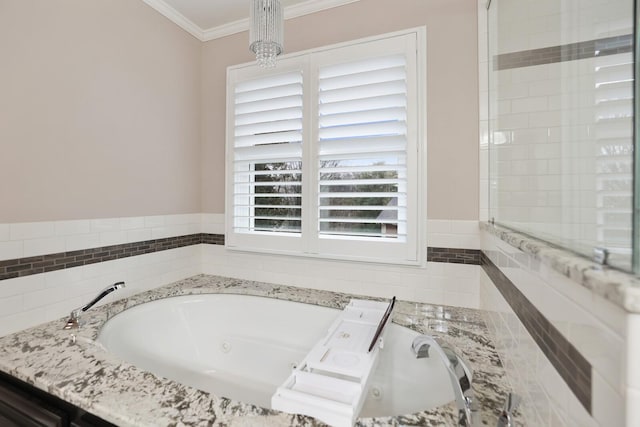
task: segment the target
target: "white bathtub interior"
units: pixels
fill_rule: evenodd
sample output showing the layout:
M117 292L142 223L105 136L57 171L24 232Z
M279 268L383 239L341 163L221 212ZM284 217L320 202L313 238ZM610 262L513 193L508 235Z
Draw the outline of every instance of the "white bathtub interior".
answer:
M326 335L328 328L340 312L335 309L262 297L222 294L202 294L167 298L139 305L124 311L106 322L97 339L109 352L138 367L175 381L221 396L269 408L272 395L288 376L293 366L302 360L317 341ZM454 399L448 375L441 360L437 358L416 359L411 349L411 342L418 333L392 323L387 331L379 365L372 379L369 393L361 413L362 417L389 416L418 412L444 404Z

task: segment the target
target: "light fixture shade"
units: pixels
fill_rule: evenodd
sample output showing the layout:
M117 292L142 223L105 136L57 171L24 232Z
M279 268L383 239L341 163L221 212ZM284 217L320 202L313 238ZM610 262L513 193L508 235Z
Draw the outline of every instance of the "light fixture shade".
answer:
M270 68L275 66L277 55L281 54L283 50L283 38L284 24L283 11L279 0L251 0L250 19L250 50L254 52L259 65L264 68Z

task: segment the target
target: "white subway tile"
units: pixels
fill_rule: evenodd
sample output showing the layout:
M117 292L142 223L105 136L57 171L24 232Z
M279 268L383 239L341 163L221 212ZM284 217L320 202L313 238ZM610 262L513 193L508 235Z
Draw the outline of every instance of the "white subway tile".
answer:
M476 283L476 281L479 285L480 266L476 265L457 264L451 263L441 263L443 266L444 274L446 277L455 278L456 280L463 279L471 279L467 282Z
M427 220L427 234L448 234L452 233L452 220Z
M172 236L171 228L168 226L162 226L158 227L155 227L151 229L152 237L152 239L156 239L167 238Z
M445 275L445 271L444 267L446 263L436 262L427 262L427 268L426 266L428 278L429 277L436 276L443 276Z
M625 408L624 404L625 400L619 392L615 390L603 379L599 373L593 371L592 378L592 410L593 418L602 426L625 426ZM637 363L637 360L633 362Z
M45 322L51 320L47 317L44 309L37 309L35 310L21 312L13 315L0 317L0 336L2 336L16 332Z
M6 241L10 240L10 224L0 224L0 242Z
M73 251L94 248L101 246L100 237L99 233L90 233L90 234L70 236L65 239L65 245L66 251Z
M152 231L149 229L135 229L131 230L127 230L125 234L125 241L129 243L142 241L151 240L152 238Z
M44 278L45 274L39 274L35 275L32 275L11 279L4 280L0 282L0 298L6 298L23 294L29 292L31 292L45 288L46 284ZM0 313L2 313L1 309Z
M45 307L53 303L59 302L77 296L69 292L74 286L66 286L61 289L59 288L47 288L23 294L24 302L24 310L27 311L42 307Z
M145 217L145 228L151 228L163 226L165 223L165 216L159 215L157 216L149 216Z
M24 310L24 299L23 295L15 295L7 297L0 298L0 320L7 316L10 316L18 313Z
M68 317L71 312L89 301L88 299L84 299L80 297L73 297L62 301L49 304L43 307L47 319L51 319L64 318ZM65 320L61 320L61 328L64 321Z
M640 425L640 390L636 389L628 388L626 392L626 426L636 426Z
M55 235L55 227L53 222L35 222L31 223L16 223L10 224L10 240L19 240L43 238L50 237Z
M445 304L444 291L435 289L415 289L414 292L415 297L415 301L437 305L441 304Z
M165 219L164 224L167 225L175 225L188 224L192 222L192 218L190 214L177 214L175 215L169 215L165 216Z
M52 237L50 238L45 238L26 240L24 242L24 256L26 257L49 254L63 252L65 251L65 237Z
M444 304L453 306L469 308L478 309L479 307L479 296L471 294L459 292L450 292L446 290L444 292Z
M427 233L427 245L431 247L456 248L458 244L458 235L448 234L431 233Z
M480 230L479 226L479 222L475 220L457 220L455 221L451 221L452 228L451 231L454 234L462 234L475 235L473 236L479 235Z
M90 220L73 220L69 221L55 221L55 234L58 236L66 236L80 234L85 234L90 233L91 229L91 224Z
M118 245L126 242L126 231L107 231L100 233L100 245L103 246Z
M455 241L455 248L470 249L480 249L480 240L479 235L458 235Z
M630 314L627 315L627 332L626 336L627 342L626 359L625 357L627 370L626 377L627 385L632 388L640 390L640 363L638 363L638 356L640 353L640 314Z
M91 220L91 232L100 232L98 233L106 232L121 231L120 222L120 218L104 218L102 219L95 219Z
M0 260L7 260L20 258L24 257L24 241L4 241L0 243Z
M123 230L127 230L140 229L145 228L145 217L124 217L120 219L120 228Z
M74 286L83 279L83 270L88 267L77 267L75 268L63 269L47 273L43 275L47 288L64 289L67 287Z
M202 232L202 225L199 223L191 223L186 225L186 235L197 234Z
M202 228L202 232L204 233L217 234L225 234L225 224L205 223Z
M630 315L618 306L598 295L593 295L593 309L591 311L598 320L603 323L615 333L621 339L627 334L627 316Z
M529 112L546 111L548 108L548 98L545 96L532 97L530 96L526 98L517 99L511 100L511 112L516 113Z

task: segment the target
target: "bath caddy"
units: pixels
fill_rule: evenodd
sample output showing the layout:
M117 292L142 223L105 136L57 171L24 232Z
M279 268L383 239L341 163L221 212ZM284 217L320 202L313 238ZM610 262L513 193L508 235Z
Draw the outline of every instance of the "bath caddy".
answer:
M391 316L395 301L395 296L389 303L352 299L329 329L328 334L317 343L281 386L276 391L272 398L272 409L312 416L332 426L352 426L364 403L370 378L377 365L380 352L383 346L383 336L386 325Z

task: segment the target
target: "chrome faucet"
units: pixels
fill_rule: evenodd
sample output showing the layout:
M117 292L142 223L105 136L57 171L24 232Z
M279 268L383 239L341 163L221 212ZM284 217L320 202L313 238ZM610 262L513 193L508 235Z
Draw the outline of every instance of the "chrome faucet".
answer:
M513 393L509 393L505 402L504 407L498 419L497 427L512 427L513 425L512 414L518 407L520 403L521 399L519 396Z
M67 330L72 329L77 329L79 326L79 315L84 312L85 312L95 305L99 301L114 291L125 287L125 282L118 282L104 289L91 301L87 304L79 308L72 311L69 318L66 323L63 329Z
M477 411L477 405L474 400L473 391L471 387L472 371L464 360L459 356L455 352L449 345L440 339L427 335L420 335L413 340L412 349L417 358L425 358L430 357L430 349L433 349L438 357L443 361L447 369L455 396L456 404L458 408L458 425L468 427L479 425L474 421Z

